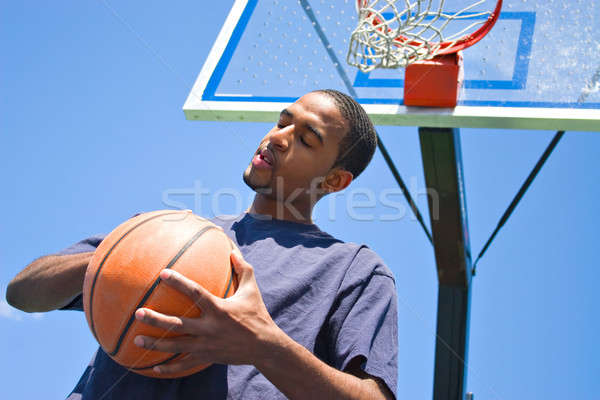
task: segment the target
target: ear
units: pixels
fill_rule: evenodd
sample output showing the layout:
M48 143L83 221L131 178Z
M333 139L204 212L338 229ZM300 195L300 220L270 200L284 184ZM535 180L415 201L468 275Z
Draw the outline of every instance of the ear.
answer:
M340 191L344 189L349 186L353 179L353 174L346 170L339 168L335 168L331 171L330 171L321 184L321 187L325 193L331 193Z

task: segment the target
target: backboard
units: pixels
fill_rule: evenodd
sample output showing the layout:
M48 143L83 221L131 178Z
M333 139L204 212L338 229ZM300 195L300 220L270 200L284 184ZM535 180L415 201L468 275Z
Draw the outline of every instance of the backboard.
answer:
M196 81L184 106L185 115L189 120L274 121L282 108L304 94L315 89L332 88L352 95L363 105L376 124L385 125L600 131L600 30L595 25L600 19L600 3L577 0L506 0L496 25L482 41L464 51L464 79L457 107L450 109L406 107L402 104L404 69L362 72L346 63L350 34L358 22L354 0L236 0ZM450 13L474 2L470 0L446 0L444 10ZM496 0L487 0L481 7L493 9ZM473 10L472 20L485 19Z

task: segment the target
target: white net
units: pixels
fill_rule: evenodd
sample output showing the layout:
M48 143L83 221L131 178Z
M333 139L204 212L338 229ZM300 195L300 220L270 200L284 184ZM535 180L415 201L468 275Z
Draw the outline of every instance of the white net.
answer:
M486 22L485 17L491 15L491 10L480 11L485 0L480 0L466 6L462 5L458 11L443 12L448 0L358 0L359 8L358 25L351 34L347 62L365 72L378 68L396 68L405 67L411 63L433 58L442 50L448 54L467 35ZM453 20L452 29L446 27Z

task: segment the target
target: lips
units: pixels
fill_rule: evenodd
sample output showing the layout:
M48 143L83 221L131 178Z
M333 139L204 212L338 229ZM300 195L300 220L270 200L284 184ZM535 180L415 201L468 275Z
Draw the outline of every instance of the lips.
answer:
M274 164L274 156L272 152L266 147L259 152L259 157L260 157L271 166Z
M266 146L257 152L252 160L252 165L258 168L269 169L273 168L274 162L275 164L275 159L273 153Z

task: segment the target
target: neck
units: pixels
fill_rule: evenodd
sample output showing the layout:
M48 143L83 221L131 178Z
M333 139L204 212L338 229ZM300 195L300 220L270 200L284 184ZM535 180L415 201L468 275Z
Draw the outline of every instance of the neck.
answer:
M270 217L274 219L284 220L294 222L308 224L312 224L312 211L314 204L304 204L300 202L288 202L280 201L271 197L266 196L263 194L257 193L254 198L252 205L248 208L247 212L253 214L257 214Z

